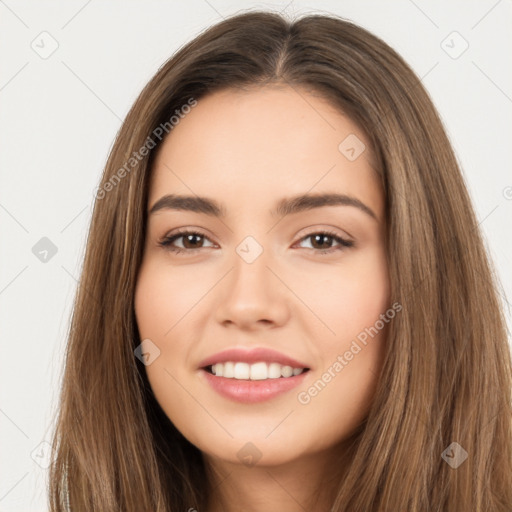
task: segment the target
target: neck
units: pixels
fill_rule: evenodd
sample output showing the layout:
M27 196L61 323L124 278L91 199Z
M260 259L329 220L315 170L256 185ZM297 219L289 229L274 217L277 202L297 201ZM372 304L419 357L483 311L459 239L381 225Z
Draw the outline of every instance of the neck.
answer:
M322 452L309 455L303 455L299 458L279 465L260 465L248 466L210 457L205 455L205 460L209 476L209 503L206 512L238 512L243 508L244 512L303 512L307 510L313 512L330 510L342 476L344 466L340 449L330 448Z

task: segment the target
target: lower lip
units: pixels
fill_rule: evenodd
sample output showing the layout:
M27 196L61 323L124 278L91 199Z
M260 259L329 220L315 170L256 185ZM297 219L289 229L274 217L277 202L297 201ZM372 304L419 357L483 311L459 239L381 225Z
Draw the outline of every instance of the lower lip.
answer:
M243 403L257 403L269 400L290 390L301 384L309 370L296 376L285 378L283 377L275 379L257 380L242 380L231 378L218 377L201 368L201 373L211 387L221 395L232 400Z

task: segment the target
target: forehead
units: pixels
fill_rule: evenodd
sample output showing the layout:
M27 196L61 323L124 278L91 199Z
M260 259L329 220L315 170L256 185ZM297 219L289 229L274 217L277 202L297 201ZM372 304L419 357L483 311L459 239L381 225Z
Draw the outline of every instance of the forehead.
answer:
M285 86L266 87L244 91L230 89L217 92L200 99L195 107L181 119L160 147L153 166L149 200L150 205L162 194L171 192L202 195L231 196L247 207L275 197L311 192L335 191L359 196L369 202L378 211L383 208L379 179L373 167L373 156L366 136L355 123L324 99L307 91Z

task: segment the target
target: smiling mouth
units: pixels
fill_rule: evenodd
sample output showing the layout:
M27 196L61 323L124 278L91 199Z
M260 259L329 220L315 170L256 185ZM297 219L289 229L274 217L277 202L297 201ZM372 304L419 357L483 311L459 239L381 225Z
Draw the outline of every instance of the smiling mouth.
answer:
M273 362L272 363L260 362L250 364L242 362L236 362L226 361L226 362L210 365L203 368L208 373L217 377L221 377L238 380L255 381L267 380L294 377L309 371L309 368L297 368Z

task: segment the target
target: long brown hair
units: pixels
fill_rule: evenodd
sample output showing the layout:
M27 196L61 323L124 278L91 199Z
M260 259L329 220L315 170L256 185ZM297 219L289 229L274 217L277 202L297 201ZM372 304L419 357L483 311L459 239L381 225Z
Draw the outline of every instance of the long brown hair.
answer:
M330 511L512 511L512 362L494 273L485 250L462 175L439 116L418 77L391 47L364 29L336 16L310 15L291 21L271 12L250 12L230 17L199 35L167 61L142 91L123 123L110 153L96 198L83 267L71 320L50 479L51 511L65 511L68 501L73 512L97 510L103 512L204 510L207 504L206 471L200 451L180 434L158 405L149 386L143 364L133 354L140 341L134 313L134 290L143 252L148 184L152 162L164 135L172 133L171 115L208 94L223 89L280 83L323 96L362 128L371 144L386 195L387 249L392 298L404 308L389 325L387 350L378 387L368 416L352 445L352 454L342 480L334 483L337 495ZM456 454L468 458L455 468L448 460Z

